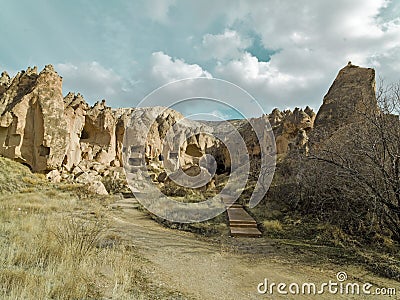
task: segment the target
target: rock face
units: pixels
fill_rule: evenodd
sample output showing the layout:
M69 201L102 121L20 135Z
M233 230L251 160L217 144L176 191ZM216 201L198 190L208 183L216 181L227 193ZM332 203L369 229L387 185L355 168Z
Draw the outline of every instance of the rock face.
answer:
M312 142L318 143L328 138L341 127L353 122L357 121L362 113L368 110L377 109L377 104L375 90L375 73L374 69L368 68L363 68L353 65L349 62L347 66L340 70L337 76L325 97L316 117L315 122L315 129L312 134Z
M66 151L65 158L63 162L64 165L67 170L71 170L75 165L78 165L82 158L82 150L80 142L83 129L85 125L86 113L89 108L87 104L83 98L80 94L76 95L70 92L64 99L64 111L66 118L67 124L68 140L69 142L67 146Z
M93 191L104 194L105 188L101 181L106 175L118 179L122 172L123 156L123 140L126 133L134 144L141 139L146 141L142 148L127 149L134 165L136 159L143 159L155 169L168 165L171 170L177 169L178 163L189 176L194 176L195 170L206 170L219 173L229 171L231 162L229 152L220 140L213 136L218 125L205 122L188 121L178 112L160 107L129 109L110 109L103 100L90 107L81 95L69 93L64 99L62 93L62 79L49 64L39 74L36 68L29 68L12 78L4 71L0 78L0 155L17 160L29 166L34 172L45 172L51 181L72 180L90 185ZM294 150L308 153L309 137L312 144L317 144L330 136L340 127L356 120L358 113L370 109L376 109L375 88L375 73L373 69L356 67L350 64L341 70L327 94L317 115L310 108L280 111L276 108L268 115L249 120L234 120L229 122L241 134L251 158L259 158L262 148L251 126L264 118L268 119L274 132L278 157L284 158L287 154ZM154 174L154 180L163 183L167 181L167 173ZM214 163L203 158L208 154L216 158ZM175 148L177 141L180 146Z
M303 110L296 107L294 111L286 110L282 112L275 108L269 116L269 120L274 131L276 142L277 155L285 156L290 150L298 149L305 153L307 152L308 133L313 129L315 117L315 113L308 106Z
M2 81L6 83L1 86L6 89L2 94L0 100L0 154L7 157L15 159L30 166L33 171L42 171L54 169L62 165L68 141L67 136L67 124L64 115L64 105L61 87L61 78L57 75L52 66L46 66L39 75L36 68L18 73L12 80L7 83L7 76L2 75Z

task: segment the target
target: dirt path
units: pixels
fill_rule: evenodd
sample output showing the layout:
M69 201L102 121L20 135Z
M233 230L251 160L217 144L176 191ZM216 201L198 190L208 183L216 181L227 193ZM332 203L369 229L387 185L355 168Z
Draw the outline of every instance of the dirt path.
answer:
M265 279L278 283L283 282L288 284L293 283L315 282L319 288L321 282L336 281L336 272L345 271L349 276L347 282L374 283L373 291L376 286L387 287L400 287L399 283L374 276L365 270L352 266L345 266L325 265L317 268L302 264L289 262L276 255L276 250L264 239L237 239L229 241L231 246L236 243L242 247L251 247L253 241L257 245L258 253L252 254L239 254L227 249L225 244L212 243L193 234L164 228L148 218L144 213L134 209L125 209L121 210L114 210L110 214L114 221L112 230L133 242L143 256L154 264L156 272L150 276L164 283L170 288L191 296L197 299L289 299L365 299L365 295L355 296L325 293L321 295L278 295L276 289L273 295L261 294L257 293L257 285ZM375 295L370 299L400 299L399 295L379 298ZM399 288L396 294L400 293Z

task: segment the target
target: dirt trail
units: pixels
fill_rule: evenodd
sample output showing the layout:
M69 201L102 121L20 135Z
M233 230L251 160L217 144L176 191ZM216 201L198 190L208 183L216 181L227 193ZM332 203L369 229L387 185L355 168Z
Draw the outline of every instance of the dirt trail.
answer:
M360 283L371 282L378 286L399 287L399 282L384 279L374 276L364 270L353 267L347 267L331 265L325 265L317 268L301 264L293 264L274 255L274 248L263 239L239 239L231 240L231 244L238 244L250 246L254 242L261 251L253 255L241 254L226 250L224 245L210 242L190 233L164 228L150 219L143 213L134 209L124 209L120 210L113 210L110 214L114 221L112 230L133 242L143 256L153 263L156 271L152 276L172 289L177 290L196 299L236 299L240 300L251 299L365 299L365 295L354 296L325 293L321 295L280 295L276 293L272 295L262 295L257 293L257 285L266 278L271 282L297 283L314 282L319 285L323 282L336 281L336 272L345 271L349 276L349 281L358 281L350 275L356 275ZM381 298L370 296L374 299L400 299L399 295L390 297L386 296ZM396 293L400 294L400 288Z

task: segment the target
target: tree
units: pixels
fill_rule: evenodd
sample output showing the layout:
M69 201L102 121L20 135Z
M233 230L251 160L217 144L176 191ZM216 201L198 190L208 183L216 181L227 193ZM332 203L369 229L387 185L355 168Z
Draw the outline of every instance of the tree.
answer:
M299 177L299 194L298 207L302 210L315 214L319 218L332 222L349 232L374 236L377 232L389 235L393 239L400 242L400 96L400 82L385 86L381 84L377 91L377 107L359 107L353 122L340 128L317 148L312 149L308 157Z

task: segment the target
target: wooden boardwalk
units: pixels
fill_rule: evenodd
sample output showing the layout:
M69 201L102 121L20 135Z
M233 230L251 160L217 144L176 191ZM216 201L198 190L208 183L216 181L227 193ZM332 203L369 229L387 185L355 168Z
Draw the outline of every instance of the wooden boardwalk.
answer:
M261 233L257 227L257 223L246 211L242 205L234 203L236 200L228 195L222 195L222 200L227 208L227 213L229 224L230 232L230 236L235 237L260 237ZM115 209L137 209L140 205L136 199L132 197L133 195L127 193L122 195L121 199L117 200L116 202L109 205L110 208Z
M228 195L222 195L222 200L227 207L227 212L229 223L230 231L230 235L236 237L236 236L247 237L260 237L261 233L257 227L257 223L246 211L243 206L239 204L235 204L235 199Z

